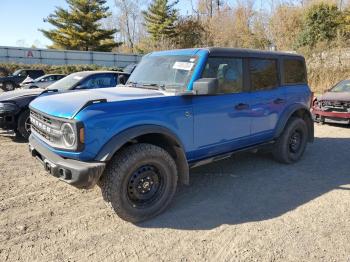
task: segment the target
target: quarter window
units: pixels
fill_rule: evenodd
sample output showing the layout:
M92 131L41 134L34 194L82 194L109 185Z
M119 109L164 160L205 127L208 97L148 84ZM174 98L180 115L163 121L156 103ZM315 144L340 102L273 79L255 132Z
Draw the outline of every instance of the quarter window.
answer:
M284 83L287 84L302 84L307 82L306 78L306 74L305 65L303 60L295 59L284 59L283 63L284 71Z
M238 58L209 58L205 68L202 75L202 78L217 78L219 82L219 88L218 93L224 94L227 93L237 93L242 92L243 88L243 63L242 59Z
M251 87L253 91L266 90L268 90L278 86L278 77L277 60L273 59L250 59L249 62L249 67L251 82Z

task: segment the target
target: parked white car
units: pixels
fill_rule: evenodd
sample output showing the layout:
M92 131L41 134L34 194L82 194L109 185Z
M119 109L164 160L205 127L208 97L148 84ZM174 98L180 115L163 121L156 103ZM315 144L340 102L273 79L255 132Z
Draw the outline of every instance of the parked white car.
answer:
M46 88L52 84L66 76L67 75L59 74L47 74L29 82L26 82L26 83L22 85L22 88L28 89L37 88Z

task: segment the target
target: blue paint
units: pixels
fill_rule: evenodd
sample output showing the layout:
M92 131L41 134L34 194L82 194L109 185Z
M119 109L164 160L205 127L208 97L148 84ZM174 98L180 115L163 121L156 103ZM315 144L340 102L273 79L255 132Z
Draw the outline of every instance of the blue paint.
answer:
M271 90L256 92L247 92L232 94L205 96L182 96L166 93L156 90L151 90L128 87L111 88L82 91L78 95L71 93L52 95L38 98L31 103L31 108L53 116L69 119L73 118L84 123L85 131L85 146L83 152L72 152L54 149L46 145L50 150L64 157L86 161L93 161L102 148L112 137L126 129L142 125L158 125L166 128L181 140L188 161L191 162L259 143L271 140L276 132L278 123L284 112L292 105L297 103L308 106L311 93L308 85L296 85L294 86L280 86ZM186 90L192 90L193 82L200 78L209 54L208 49L190 49L186 50L165 51L152 53L148 56L173 55L189 55L197 58L196 64ZM87 107L79 112L82 106L90 99L107 99L107 103L95 104ZM235 106L241 103L250 104L249 108L241 110L235 110ZM280 104L273 103L278 98L285 99L286 103Z

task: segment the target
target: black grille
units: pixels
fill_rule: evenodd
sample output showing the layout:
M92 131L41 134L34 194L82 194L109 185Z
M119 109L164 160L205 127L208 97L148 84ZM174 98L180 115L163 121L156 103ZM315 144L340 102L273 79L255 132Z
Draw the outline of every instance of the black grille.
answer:
M31 111L31 116L32 116L39 120L40 121L50 125L52 124L52 120L49 118L41 114L34 111Z
M50 135L49 135L38 128L36 126L32 125L31 127L33 132L34 131L49 141L51 140Z
M46 142L50 142L55 143L58 138L57 132L60 128L60 126L59 122L41 114L37 112L33 111L30 112L31 120L31 127L33 132L41 136Z
M320 101L320 104L322 108L324 111L335 112L348 112L348 108L350 108L350 104L349 102L335 101L329 101L323 100L325 101Z

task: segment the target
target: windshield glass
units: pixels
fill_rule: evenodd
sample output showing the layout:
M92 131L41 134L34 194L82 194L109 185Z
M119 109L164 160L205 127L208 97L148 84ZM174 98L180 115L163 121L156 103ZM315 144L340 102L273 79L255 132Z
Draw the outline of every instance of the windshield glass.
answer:
M171 55L167 56L147 56L143 58L132 74L127 84L131 84L137 87L145 87L149 86L158 87L162 87L163 89L178 90L183 90L186 86L189 81L197 60L196 57L190 56L182 56Z
M22 71L23 70L17 70L11 75L15 76L19 75Z
M47 77L47 75L44 75L40 77L33 80L33 82L38 82L43 79Z
M350 92L350 80L345 80L343 81L342 81L335 86L329 91L333 92Z
M85 75L80 73L73 73L63 78L49 86L49 88L47 89L54 90L56 89L60 91L68 90L72 88L80 81L85 77Z

